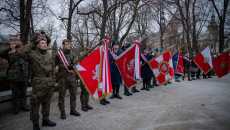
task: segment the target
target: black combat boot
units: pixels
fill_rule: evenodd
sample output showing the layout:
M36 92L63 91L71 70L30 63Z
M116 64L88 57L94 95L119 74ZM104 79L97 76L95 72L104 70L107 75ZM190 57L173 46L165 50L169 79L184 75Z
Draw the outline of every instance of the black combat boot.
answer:
M143 79L143 87L139 90L145 90L146 81L147 80Z
M61 116L60 114L61 119L66 119L66 116L65 111L61 111Z
M82 115L74 109L71 109L70 114L71 115L78 116Z
M100 99L100 104L105 105L106 105L106 103L103 98L101 101Z
M43 126L50 126L51 127L56 126L56 123L49 120L49 119L47 120L43 120L42 125Z
M134 95L132 93L128 92L129 95Z
M88 110L92 110L94 108L87 103L86 106Z
M118 83L116 86L116 96L118 99L122 99L122 98L119 94L120 85Z
M138 92L140 91L136 89L136 86L133 87L134 91Z
M20 111L18 107L16 105L13 110L13 114L18 114Z
M33 126L33 130L40 130L40 128L38 124L34 124Z
M22 105L21 106L21 110L24 111L30 111L30 108L28 107L24 104Z
M88 112L88 108L86 106L82 106L82 110L86 112L87 110Z
M110 104L110 102L105 98L103 99L106 104Z
M116 85L114 84L112 84L113 93L111 97L110 95L110 99L116 98L114 97L116 96L115 93L116 89L115 91L116 87Z

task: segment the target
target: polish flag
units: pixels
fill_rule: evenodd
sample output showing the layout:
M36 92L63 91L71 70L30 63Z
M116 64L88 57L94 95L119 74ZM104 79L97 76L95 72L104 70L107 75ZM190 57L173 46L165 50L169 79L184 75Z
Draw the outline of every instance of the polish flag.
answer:
M212 60L210 50L208 45L203 51L201 51L196 57L195 56L193 60L196 64L204 73L205 74L206 74L210 71L211 71L213 67L212 62Z
M223 54L216 58L212 61L213 67L218 77L218 78L222 78L221 77L228 74L230 70L230 62L229 53L228 51Z
M100 68L100 63L101 51L101 47L95 50L95 51L82 61L78 64L74 66L75 69L78 75L85 87L88 92L94 101L99 101L104 98L102 91L99 90L98 87L99 74Z

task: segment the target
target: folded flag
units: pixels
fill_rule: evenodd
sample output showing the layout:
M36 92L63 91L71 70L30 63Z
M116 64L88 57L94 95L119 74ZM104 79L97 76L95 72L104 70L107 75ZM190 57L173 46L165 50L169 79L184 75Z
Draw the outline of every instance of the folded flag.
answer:
M229 53L228 51L218 57L212 61L213 67L218 77L219 78L220 78L225 75L228 74L229 70L230 72L230 62Z
M178 78L184 75L183 60L182 54L181 50L178 50L172 57L174 72L175 76L179 77Z

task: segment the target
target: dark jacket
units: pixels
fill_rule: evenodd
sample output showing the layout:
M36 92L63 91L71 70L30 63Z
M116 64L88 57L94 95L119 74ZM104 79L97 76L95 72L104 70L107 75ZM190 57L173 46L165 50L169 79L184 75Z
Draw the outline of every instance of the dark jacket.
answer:
M111 80L112 84L121 84L122 82L122 78L119 70L116 64L115 60L112 55L113 54L109 53L109 58L110 66L111 76ZM119 56L119 55L123 53L121 52L123 51L119 50L116 52L113 51L115 55Z
M28 62L27 62L19 57L17 52L13 53L7 53L12 50L11 49L10 47L7 48L0 51L0 57L4 58L4 59L8 60L8 66L9 64L6 75L6 79L9 81L13 81L24 82L28 79Z
M141 55L141 59L140 59L142 63L143 64L144 64L141 68L141 77L144 79L151 79L153 76L152 70L151 69L149 65L148 66L148 62L147 64L142 57ZM148 61L153 58L153 56L148 54L144 55L146 54L143 54Z

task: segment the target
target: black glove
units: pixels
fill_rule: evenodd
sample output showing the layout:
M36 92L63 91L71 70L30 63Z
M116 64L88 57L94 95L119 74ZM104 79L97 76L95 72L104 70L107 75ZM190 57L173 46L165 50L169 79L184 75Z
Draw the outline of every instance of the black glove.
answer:
M69 65L68 68L68 70L73 70L74 69L72 65Z

